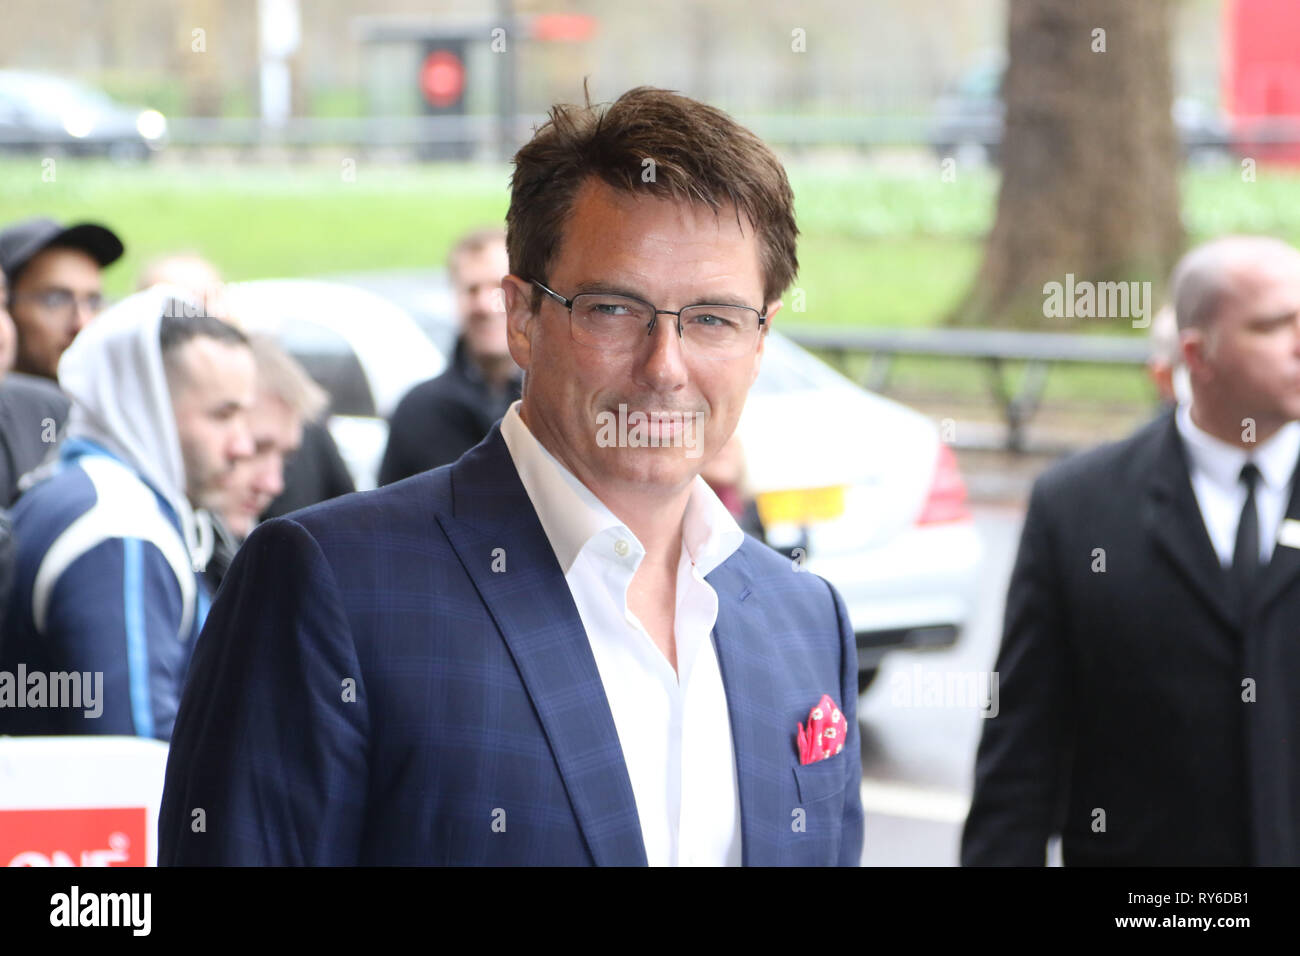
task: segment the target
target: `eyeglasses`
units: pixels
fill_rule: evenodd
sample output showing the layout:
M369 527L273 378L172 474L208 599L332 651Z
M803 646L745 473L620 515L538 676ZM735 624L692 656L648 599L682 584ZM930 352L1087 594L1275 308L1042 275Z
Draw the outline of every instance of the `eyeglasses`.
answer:
M661 310L639 298L609 293L582 293L570 299L558 294L537 280L531 280L540 290L569 310L571 334L575 342L608 352L625 352L637 349L653 333L659 314L676 315L678 334L692 354L714 360L737 358L754 350L764 327L766 314L750 307L734 305L696 304L677 311Z
M68 316L73 316L77 304L81 304L89 313L96 314L103 309L105 302L104 297L98 292L79 297L70 290L63 288L53 288L31 292L18 293L11 296L11 301L27 300L36 302L42 309Z

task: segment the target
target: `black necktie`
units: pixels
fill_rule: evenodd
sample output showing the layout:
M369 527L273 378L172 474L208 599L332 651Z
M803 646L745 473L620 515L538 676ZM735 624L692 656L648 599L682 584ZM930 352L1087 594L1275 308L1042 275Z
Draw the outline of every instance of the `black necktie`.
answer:
M1260 561L1259 525L1255 494L1255 489L1260 473L1253 463L1247 462L1242 469L1239 479L1247 486L1247 493L1238 524L1232 569L1233 575L1241 588L1243 594L1249 593L1252 584L1258 573Z

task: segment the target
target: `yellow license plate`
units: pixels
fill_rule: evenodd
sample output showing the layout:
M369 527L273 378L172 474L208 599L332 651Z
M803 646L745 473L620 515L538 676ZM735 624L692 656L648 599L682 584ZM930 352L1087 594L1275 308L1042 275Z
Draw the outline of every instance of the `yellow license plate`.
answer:
M844 513L844 485L831 487L762 493L758 495L756 501L763 525L784 524L794 524L805 525L837 518Z

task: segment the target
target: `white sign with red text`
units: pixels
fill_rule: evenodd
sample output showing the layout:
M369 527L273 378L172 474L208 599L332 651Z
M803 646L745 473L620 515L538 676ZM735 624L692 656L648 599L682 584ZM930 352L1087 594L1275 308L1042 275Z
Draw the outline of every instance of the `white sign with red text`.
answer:
M168 748L162 741L128 737L89 736L81 737L0 737L0 866L153 866L157 859L156 834Z

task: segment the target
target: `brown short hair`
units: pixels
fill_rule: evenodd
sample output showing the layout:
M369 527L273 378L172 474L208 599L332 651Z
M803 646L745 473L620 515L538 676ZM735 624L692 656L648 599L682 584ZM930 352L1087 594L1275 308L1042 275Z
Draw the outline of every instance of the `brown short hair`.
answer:
M622 192L646 191L656 196L706 204L716 212L729 205L749 219L758 237L765 303L777 299L793 280L798 269L793 194L781 162L759 138L717 109L668 90L637 86L603 109L592 105L555 105L532 139L515 154L507 226L507 244L511 273L527 280L546 281L579 188L592 176ZM653 162L653 178L643 177L647 159ZM534 288L534 310L541 294Z
M328 395L290 355L270 336L264 333L254 333L247 336L254 356L259 388L277 397L306 422L316 422L321 419L328 405Z
M234 325L205 312L191 300L168 298L163 301L163 308L159 328L159 344L165 372L169 387L174 390L186 382L185 373L179 357L180 348L196 338L207 337L232 347L249 347L249 341L243 332Z

